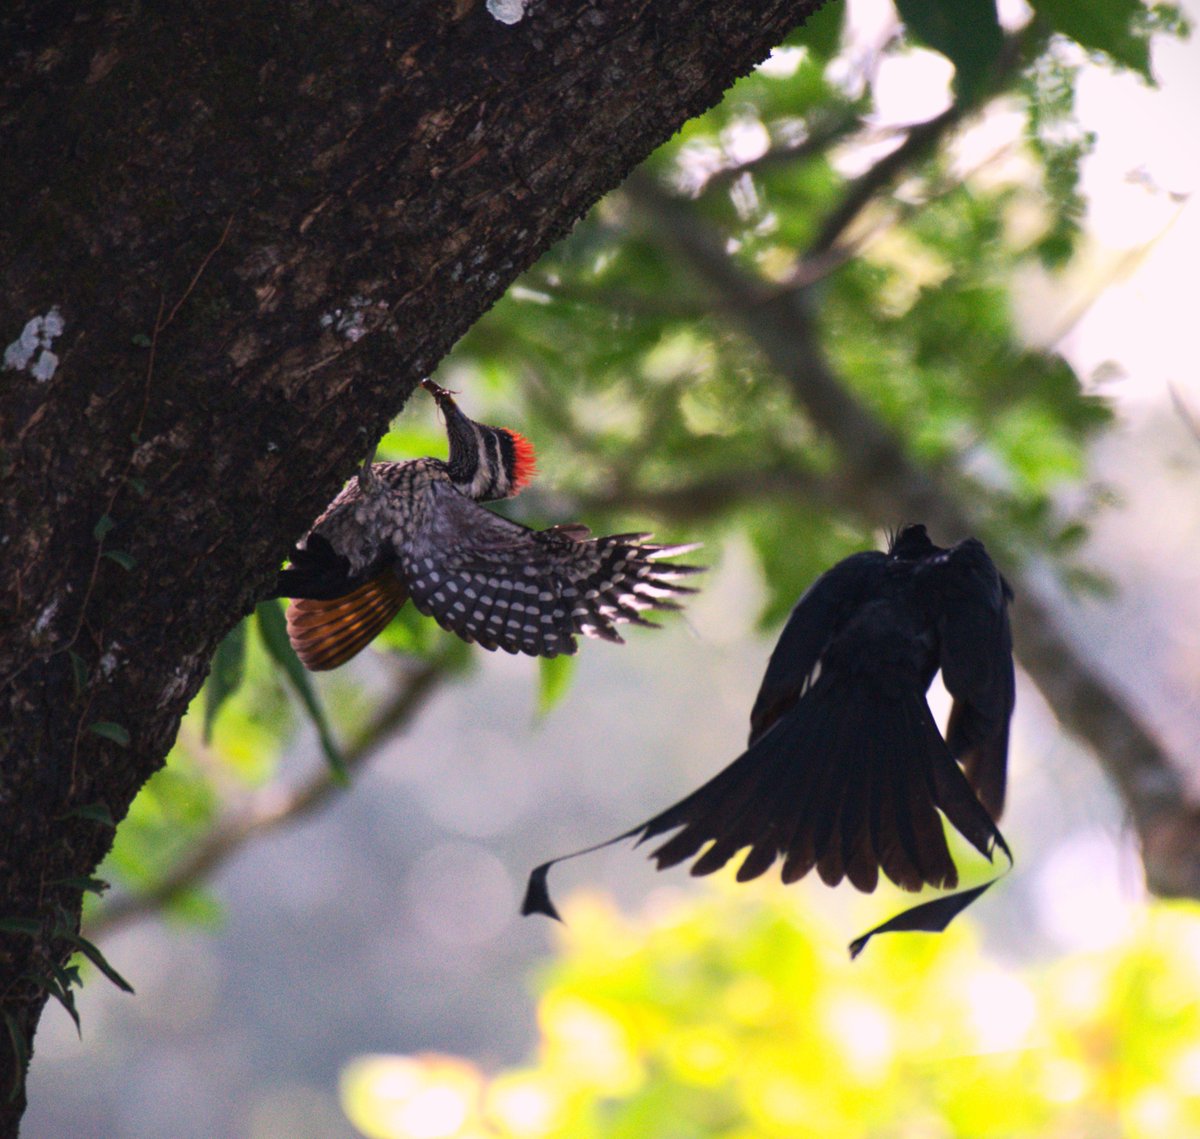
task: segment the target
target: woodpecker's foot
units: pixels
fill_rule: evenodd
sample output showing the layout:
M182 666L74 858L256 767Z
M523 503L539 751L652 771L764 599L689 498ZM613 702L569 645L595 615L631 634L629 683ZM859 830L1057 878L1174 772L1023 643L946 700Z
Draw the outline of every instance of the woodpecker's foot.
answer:
M359 487L363 494L370 495L374 489L376 484L373 468L378 442L370 448L363 461L358 474Z

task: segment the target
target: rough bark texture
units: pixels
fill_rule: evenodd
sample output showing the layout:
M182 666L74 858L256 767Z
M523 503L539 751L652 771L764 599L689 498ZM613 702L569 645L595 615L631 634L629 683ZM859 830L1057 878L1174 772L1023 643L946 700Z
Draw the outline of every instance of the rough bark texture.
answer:
M286 552L412 391L476 317L606 189L769 51L819 0L676 0L535 0L520 23L500 24L478 0L261 4L208 0L161 5L14 1L0 19L0 348L18 340L30 320L54 313L38 344L35 324L0 374L0 885L0 1011L28 1048L47 994L42 979L67 958L80 907L79 883L108 851L113 830L95 817L104 809L119 822L138 789L162 762L219 639L250 608ZM22 1060L0 1025L0 1137L16 1135L25 1097L3 1102Z

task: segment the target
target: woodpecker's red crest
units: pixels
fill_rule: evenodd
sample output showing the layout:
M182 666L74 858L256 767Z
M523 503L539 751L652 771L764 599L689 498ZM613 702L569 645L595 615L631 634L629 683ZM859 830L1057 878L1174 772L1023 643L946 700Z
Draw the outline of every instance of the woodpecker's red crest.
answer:
M280 572L275 595L293 598L287 614L290 641L309 670L333 669L353 657L383 629L410 597L418 609L464 639L488 648L548 657L575 652L577 634L619 642L618 623L652 625L641 615L644 610L679 608L672 596L694 592L677 581L699 568L661 561L696 547L648 545L646 533L592 538L586 527L571 524L537 532L489 512L478 503L517 494L535 473L533 447L517 432L476 423L460 411L451 394L430 381L423 381L443 411L450 445L449 458L373 464L370 479L352 479L293 551L290 567Z

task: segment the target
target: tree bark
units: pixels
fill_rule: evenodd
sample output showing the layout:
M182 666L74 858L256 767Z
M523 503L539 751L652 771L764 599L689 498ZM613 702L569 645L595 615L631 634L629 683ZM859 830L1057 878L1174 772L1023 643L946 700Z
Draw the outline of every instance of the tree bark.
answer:
M81 882L104 855L133 795L163 761L217 642L255 602L285 554L414 388L508 284L642 158L762 57L820 1L533 0L516 24L499 23L479 0L265 4L208 0L167 4L10 0L0 22L0 347L9 346L0 379L0 919L0 1008L20 1047L0 1025L0 1137L16 1135L25 1100L20 1077L53 971L67 959L78 923Z

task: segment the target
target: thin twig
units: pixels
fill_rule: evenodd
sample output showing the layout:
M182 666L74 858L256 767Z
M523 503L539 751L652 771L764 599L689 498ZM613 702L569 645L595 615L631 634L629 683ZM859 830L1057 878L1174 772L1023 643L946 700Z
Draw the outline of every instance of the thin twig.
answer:
M816 236L798 260L801 264L823 256L833 249L858 215L902 174L933 153L947 135L977 108L977 104L965 104L957 100L934 118L910 127L903 142L850 184L840 201L827 216ZM992 82L997 89L1019 68L1031 48L1045 33L1034 21L1020 31L1007 36L999 52Z
M756 175L768 170L795 164L825 153L862 121L856 111L842 116L834 117L814 128L810 134L795 143L774 145L757 157L719 169L707 178L696 193L699 198L723 190L745 174Z
M207 268L211 260L223 246L231 229L235 215L231 213L219 238L215 244L204 257L188 285L164 321L160 324L156 324L156 333L168 327L173 321L182 306L194 290Z
M259 789L225 814L184 858L151 887L138 893L113 897L86 922L86 936L93 938L154 914L171 901L204 881L249 843L307 817L345 790L328 765L322 763L300 785L290 788L275 783ZM345 767L351 771L360 768L413 719L449 672L444 660L434 659L411 672L400 689L382 707L356 741L344 753Z

